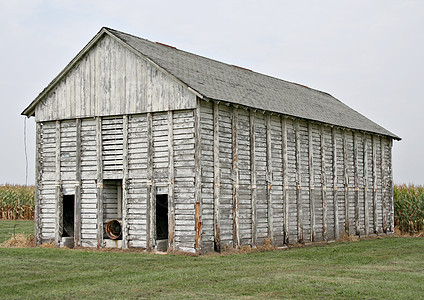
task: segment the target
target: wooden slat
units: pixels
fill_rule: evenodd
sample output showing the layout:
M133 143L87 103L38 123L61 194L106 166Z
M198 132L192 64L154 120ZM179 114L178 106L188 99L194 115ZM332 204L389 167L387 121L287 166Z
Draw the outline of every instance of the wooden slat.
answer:
M146 236L147 246L147 250L151 250L154 245L153 241L155 237L155 230L154 226L155 218L154 192L153 179L153 143L152 136L153 118L152 113L148 112L147 115L147 210L146 215L147 221Z
M75 207L74 214L75 218L74 231L74 240L76 246L81 246L81 119L76 119L76 167L75 172L76 170L75 179L76 177L75 188Z
M123 118L123 168L122 191L122 245L123 249L128 248L128 232L129 228L128 219L128 186L129 178L128 145L128 123L129 125L128 115L124 115Z
M43 169L41 156L42 157L42 127L40 122L36 122L36 145L35 168L35 173L36 179L35 186L34 207L35 205L34 212L35 227L34 230L35 243L37 246L41 244L41 229L40 206L41 195L42 179L42 169Z
M368 143L366 134L364 134L363 139L363 150L364 168L363 172L364 176L364 216L365 222L364 220L365 226L365 235L368 236L369 234L369 213L368 192L368 185L369 187L368 180Z
M302 216L303 218L302 200L301 193L301 174L300 167L301 169L300 158L300 127L299 120L295 120L295 146L296 168L296 193L297 215L297 224L298 242L304 242L303 231Z
M349 184L348 163L348 152L347 139L347 135L346 130L343 130L343 160L344 188L344 196L345 218L345 232L348 236L350 233L350 226L349 221L350 223L349 208Z
M333 169L333 195L334 217L334 236L336 240L339 239L340 235L339 228L339 218L338 201L337 196L338 198L338 188L337 184L338 178L337 173L338 169L337 158L337 146L336 129L333 127L331 131L332 137L332 143L333 149L332 153Z
M309 175L309 185L310 189L309 194L310 221L311 227L311 234L310 239L311 241L315 241L316 237L315 214L315 205L314 200L315 188L314 171L313 148L313 140L312 123L308 121L308 153Z
M220 214L219 210L220 202L220 161L219 156L220 152L219 137L219 103L215 102L213 104L213 131L214 129L213 138L213 148L214 170L214 244L215 250L219 252L221 251L220 226Z
M322 221L323 235L323 239L324 241L328 241L328 227L327 204L327 179L326 170L325 147L325 135L324 126L320 126L320 145L321 167L321 187L322 209Z
M373 221L374 233L377 234L379 233L378 218L377 196L377 173L376 148L376 137L373 133L372 138L372 162L373 160L372 167L373 187L372 196L373 194Z
M272 191L273 183L272 160L272 148L271 125L271 115L267 113L265 119L266 117L266 165L267 171L266 169L267 192L267 219L268 227L267 225L268 233L268 237L272 244L274 240L273 233L274 232L273 225L273 220L274 214L272 204Z
M233 107L231 111L232 121L232 177L233 193L232 197L233 213L233 244L237 249L240 245L239 212L239 167L238 161L239 157L238 148L238 107Z
M202 246L201 243L201 238L202 218L201 213L202 209L201 196L201 189L202 185L201 178L201 165L200 160L201 142L200 110L201 108L200 99L197 99L197 105L194 111L194 121L195 133L194 137L195 149L195 199L196 206L195 215L195 227L196 233L195 244L196 252L199 253Z
M256 157L255 152L256 154L255 139L255 116L256 112L250 109L249 114L250 138L250 163L251 171L250 169L251 183L251 225L252 223L251 229L252 247L256 247L257 241L256 242L257 222L256 204L257 198L256 175Z
M168 113L168 177L169 181L168 186L168 209L169 213L168 220L168 250L175 250L174 242L175 230L175 210L174 187L174 150L173 119L173 111L169 110Z
M55 223L56 221L55 232L55 242L58 246L63 233L63 202L61 182L61 125L60 121L56 121L56 134L55 141L56 139L55 154L56 161L55 168L55 203L56 207L55 208L56 216Z
M354 158L354 181L355 191L354 195L355 201L354 199L355 205L355 234L360 237L360 229L359 216L360 212L359 197L359 174L358 147L358 140L357 133L358 132L354 131L353 136Z
M96 152L97 182L97 195L96 193L97 201L97 247L99 248L103 247L103 188L103 177L102 154L102 121L101 117L96 117Z
M381 158L381 169L382 199L382 216L383 228L382 228L384 233L387 233L387 205L386 196L387 198L386 189L387 180L386 175L386 168L385 153L385 149L384 138L380 137Z

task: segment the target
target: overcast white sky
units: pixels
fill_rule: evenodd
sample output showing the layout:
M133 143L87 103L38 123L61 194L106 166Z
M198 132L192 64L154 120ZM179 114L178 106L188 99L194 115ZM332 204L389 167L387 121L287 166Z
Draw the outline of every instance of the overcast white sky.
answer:
M103 26L109 27L155 41L166 43L187 51L328 92L343 102L404 139L400 142L394 142L393 157L394 183L407 183L424 184L423 134L424 92L424 1L416 0L273 1L208 1L208 5L200 1L90 1L60 0L52 1L30 0L13 0L0 2L0 25L1 31L0 54L0 91L1 111L0 184L8 183L25 184L24 119L20 113L48 84ZM35 146L35 125L33 118L26 120L29 168L28 183L34 184Z

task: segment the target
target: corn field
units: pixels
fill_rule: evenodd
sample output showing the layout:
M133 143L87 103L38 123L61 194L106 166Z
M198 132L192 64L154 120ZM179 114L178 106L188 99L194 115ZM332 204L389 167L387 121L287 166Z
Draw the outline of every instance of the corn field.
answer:
M417 233L424 230L424 186L404 185L394 185L394 203L395 225L402 233L408 233L412 234Z
M11 185L7 184L5 185L0 185L0 219L9 220L20 219L25 220L29 220L34 219L34 198L35 190L34 186L29 186Z

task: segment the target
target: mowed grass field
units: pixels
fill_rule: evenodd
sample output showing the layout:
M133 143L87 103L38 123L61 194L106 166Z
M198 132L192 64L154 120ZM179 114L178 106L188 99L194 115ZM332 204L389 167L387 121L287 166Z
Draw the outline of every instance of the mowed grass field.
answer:
M101 299L114 298L173 298L177 299L198 298L215 299L246 298L271 299L269 298L359 299L424 299L424 238L407 238L387 237L379 239L362 240L357 242L338 242L325 245L274 251L223 255L207 255L196 257L177 255L161 255L127 251L113 252L77 249L43 248L0 248L0 299L27 298L70 298L74 299L89 298ZM4 231L4 221L0 221L0 231Z

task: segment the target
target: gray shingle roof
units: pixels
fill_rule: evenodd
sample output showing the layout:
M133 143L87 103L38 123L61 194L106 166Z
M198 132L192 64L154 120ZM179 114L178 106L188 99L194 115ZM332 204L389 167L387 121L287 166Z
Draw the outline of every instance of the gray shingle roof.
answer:
M200 94L209 99L225 101L250 107L321 122L348 128L361 130L385 135L396 139L400 138L349 107L329 94L300 85L275 78L180 50L169 47L108 28L106 30L189 86Z

